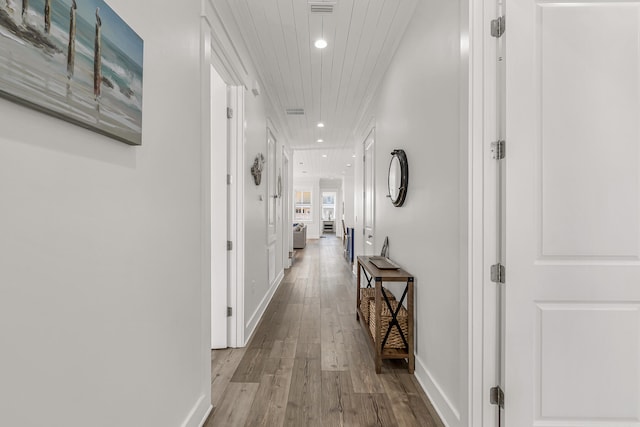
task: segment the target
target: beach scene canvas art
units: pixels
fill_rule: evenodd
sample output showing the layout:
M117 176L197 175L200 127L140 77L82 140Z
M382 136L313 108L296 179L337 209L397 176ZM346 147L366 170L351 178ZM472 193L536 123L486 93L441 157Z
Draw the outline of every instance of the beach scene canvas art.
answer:
M0 0L0 96L23 104L132 145L140 145L142 141L143 40L102 0Z

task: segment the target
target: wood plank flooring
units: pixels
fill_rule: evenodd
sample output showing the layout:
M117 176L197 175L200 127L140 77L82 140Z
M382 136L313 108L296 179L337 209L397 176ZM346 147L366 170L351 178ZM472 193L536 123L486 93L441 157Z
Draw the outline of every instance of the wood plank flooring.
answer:
M407 374L405 361L384 361L382 373L376 376L373 356L365 335L355 317L355 281L348 264L342 256L342 242L331 235L325 239L309 240L306 249L296 251L296 259L270 303L247 348L212 351L212 401L214 409L205 427L278 426L304 427L313 426L401 426L444 427L413 375Z

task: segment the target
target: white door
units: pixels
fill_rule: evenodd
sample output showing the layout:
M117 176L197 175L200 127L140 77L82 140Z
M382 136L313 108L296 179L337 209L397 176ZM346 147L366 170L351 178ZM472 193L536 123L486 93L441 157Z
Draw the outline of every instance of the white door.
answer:
M372 129L363 144L364 159L363 196L363 227L364 255L372 255L374 252L375 238L375 232L374 228L375 222L375 166L374 168L375 129Z
M211 142L212 146L211 153L211 252L212 259L211 266L211 278L212 286L211 293L212 319L211 338L212 348L226 348L228 343L227 330L227 292L228 288L227 277L228 262L227 257L228 212L227 207L228 196L227 191L227 144L227 87L225 83L212 66L211 69Z
M267 158L266 162L267 194L267 217L268 221L267 226L267 243L268 265L268 280L270 285L274 284L276 277L276 272L277 268L276 263L277 237L277 223L276 219L277 209L276 180L276 173L277 169L276 160L276 140L271 130L267 127Z
M282 225L282 240L283 258L284 268L289 268L290 266L289 254L292 249L292 241L291 237L292 229L292 225L290 203L290 195L288 189L289 161L283 147L282 156L282 166L281 173L277 176L276 189L279 194L279 200L281 205Z
M506 39L506 240L505 425L509 427L540 426L640 426L640 24L640 1L561 1L507 0Z

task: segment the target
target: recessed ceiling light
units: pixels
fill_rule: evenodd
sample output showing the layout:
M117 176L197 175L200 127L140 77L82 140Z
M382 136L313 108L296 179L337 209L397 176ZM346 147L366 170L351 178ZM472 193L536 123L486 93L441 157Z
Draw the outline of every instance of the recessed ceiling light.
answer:
M300 165L304 165L304 164L301 160L298 164Z
M323 159L324 158L327 158L328 157L327 154L322 154Z
M320 143L324 142L324 140L322 139L318 139L317 142Z
M345 165L348 167L351 167L352 165L353 164L349 163Z
M327 47L327 43L326 40L322 39L319 39L314 42L314 46L319 49L322 49Z
M309 173L306 171L302 171L303 174Z
M317 125L317 127L322 128L325 126L323 122L319 122Z
M351 156L354 158L356 158L356 155L354 154Z

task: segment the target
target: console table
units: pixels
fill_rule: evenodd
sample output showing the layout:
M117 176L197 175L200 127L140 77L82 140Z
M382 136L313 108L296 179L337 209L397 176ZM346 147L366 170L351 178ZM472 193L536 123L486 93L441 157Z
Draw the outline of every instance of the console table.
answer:
M414 277L403 269L380 269L373 264L370 256L357 256L357 281L356 318L364 329L368 337L375 354L375 363L376 373L381 373L382 359L408 359L408 373L413 373L415 368L414 345ZM364 316L361 307L362 289L375 287L374 311L368 316ZM386 290L382 287L383 282L404 282L405 286L401 299L392 305L392 296L387 294ZM394 327L394 333L400 335L405 348L386 348L385 345ZM405 299L407 304L407 334L403 332L398 322L398 314L403 307ZM391 319L386 329L382 330L381 320L383 303L391 314ZM367 318L375 319L375 325L367 323ZM363 275L367 283L362 287ZM371 330L375 331L373 336Z

